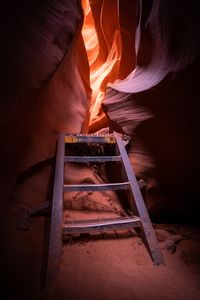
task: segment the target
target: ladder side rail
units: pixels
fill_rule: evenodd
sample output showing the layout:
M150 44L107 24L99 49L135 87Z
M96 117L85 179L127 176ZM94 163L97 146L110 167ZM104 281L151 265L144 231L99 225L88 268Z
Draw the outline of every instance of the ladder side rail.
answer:
M58 139L56 155L56 159L54 179L53 190L53 194L51 214L51 222L50 227L49 246L48 254L47 269L47 275L46 277L47 283L52 279L58 270L60 265L61 254L62 248L62 225L63 203L63 195L64 173L64 151L65 153L64 133L60 133Z
M164 260L158 244L158 243L152 224L141 193L139 186L129 159L126 149L122 140L118 134L114 132L114 134L119 152L122 158L122 163L126 172L128 179L130 183L131 192L134 198L135 202L130 205L133 207L135 203L140 218L141 220L141 224L151 256L153 260L156 265L164 264Z

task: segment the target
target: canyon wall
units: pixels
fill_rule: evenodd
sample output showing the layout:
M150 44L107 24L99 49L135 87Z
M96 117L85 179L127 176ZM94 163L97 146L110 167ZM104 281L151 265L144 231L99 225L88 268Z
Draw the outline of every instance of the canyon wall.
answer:
M194 216L200 205L198 200L199 194L198 182L200 163L199 157L200 145L199 141L200 127L198 120L199 108L199 97L200 35L199 19L200 13L197 1L164 1L154 0L156 1L140 1L141 13L139 30L136 31L136 68L123 80L119 80L109 86L103 104L104 110L109 117L113 128L117 128L132 136L132 142L131 157L138 177L143 177L147 183L147 193L146 197L147 205L152 214L159 219L169 216L177 221L182 218L194 221Z
M80 1L41 1L23 1L17 2L12 0L4 3L1 9L3 13L1 19L0 29L1 33L1 76L2 74L0 119L1 157L1 170L0 181L2 204L11 192L19 173L24 171L33 165L54 156L58 132L83 132L88 130L90 97L89 76L89 68L83 41L80 33L83 21L83 13Z
M90 1L99 43L98 61L105 62L113 45L113 35L116 31L120 37L116 46L120 47L114 72L107 77L112 83L108 85L103 107L107 117L100 112L103 117L89 128L92 133L111 124L113 129L124 132L132 136L131 158L138 177L143 177L147 183L147 194L146 201L151 212L158 216L169 215L186 216L189 210L191 215L199 206L197 199L198 195L199 147L199 124L198 120L199 104L199 38L200 34L198 1L178 0L171 2L166 0L138 1L125 0L121 1ZM6 199L11 192L20 173L26 171L32 166L45 161L54 156L58 132L88 132L91 91L88 60L81 33L83 21L83 13L80 1L55 0L51 1L17 1L11 0L2 5L1 29L1 107L0 111L1 163L0 187L2 199ZM188 204L193 200L193 206Z

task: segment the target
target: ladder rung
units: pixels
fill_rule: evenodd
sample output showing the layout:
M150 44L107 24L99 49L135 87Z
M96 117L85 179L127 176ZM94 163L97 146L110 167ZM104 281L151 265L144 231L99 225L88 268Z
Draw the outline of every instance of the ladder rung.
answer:
M78 221L66 222L63 226L63 234L67 234L88 233L94 231L118 230L120 230L129 229L135 227L140 227L141 225L140 218L136 216L132 217L114 218L110 219L84 220Z
M115 161L119 161L121 160L121 156L65 156L65 162L100 162Z
M114 190L120 190L127 189L129 186L129 182L125 182L121 183L117 183L101 184L74 184L64 185L64 190L65 192L74 191L97 191Z

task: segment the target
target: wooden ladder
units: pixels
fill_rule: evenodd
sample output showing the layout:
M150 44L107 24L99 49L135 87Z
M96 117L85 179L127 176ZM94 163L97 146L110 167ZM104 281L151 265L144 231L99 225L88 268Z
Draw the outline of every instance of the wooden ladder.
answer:
M68 234L73 234L88 233L96 231L116 230L136 228L141 235L154 264L159 265L164 263L163 257L159 247L157 239L147 211L138 183L133 170L123 141L119 134L115 133L106 135L92 135L70 134L61 133L58 139L54 181L52 207L51 214L50 236L47 269L47 283L55 275L59 268L60 263L63 235ZM129 190L130 194L130 205L132 212L137 215L133 215L126 217L120 217L109 219L87 220L66 222L63 225L63 196L64 192L79 191L104 191L107 190ZM91 184L64 184L64 166L66 162L107 162L109 161L120 161L125 172L127 181L119 183ZM84 145L110 145L115 147L115 155L94 155L80 156L65 155L65 150L68 146L77 144L84 148Z

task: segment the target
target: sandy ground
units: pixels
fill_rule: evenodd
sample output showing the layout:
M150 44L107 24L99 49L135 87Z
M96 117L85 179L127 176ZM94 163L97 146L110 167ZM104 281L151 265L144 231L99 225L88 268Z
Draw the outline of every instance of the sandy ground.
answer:
M57 280L55 291L58 299L95 299L178 299L200 299L200 292L199 273L195 264L195 254L200 244L199 242L183 241L178 245L176 253L172 255L165 250L163 252L166 264L166 266L157 267L153 265L143 245L139 239L130 237L121 239L120 237L116 239L107 239L95 241L91 240L75 243L70 246L64 248L61 271ZM55 299L53 295L50 299Z
M60 270L51 284L45 288L41 288L42 277L43 279L45 246L48 235L47 224L49 218L42 216L32 219L29 231L16 230L15 226L19 210L27 205L27 199L29 199L29 207L44 200L42 196L46 188L42 183L48 172L48 167L37 176L27 179L24 185L17 186L14 191L15 196L7 210L6 219L1 228L1 258L0 262L1 280L1 290L0 299L4 300L43 299L58 299L79 300L92 299L103 300L112 299L131 300L138 299L171 300L175 299L200 300L200 230L183 225L161 224L155 225L156 231L166 264L165 266L154 266L147 251L139 237L132 231L102 233L90 236L86 235L79 238L69 239L64 243ZM64 217L68 219L81 218L92 218L96 216L120 216L123 210L117 197L108 193L90 194L89 195L82 193L65 196L64 204L65 208ZM79 177L98 181L96 175L89 173L83 168ZM38 194L37 200L33 195Z

